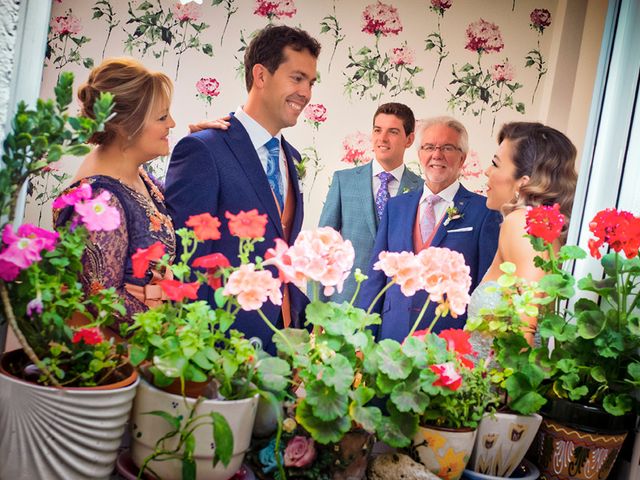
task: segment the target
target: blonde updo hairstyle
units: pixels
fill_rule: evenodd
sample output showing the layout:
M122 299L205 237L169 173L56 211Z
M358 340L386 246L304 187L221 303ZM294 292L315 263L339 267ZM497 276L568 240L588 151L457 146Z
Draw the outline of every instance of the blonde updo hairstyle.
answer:
M131 141L141 132L156 107L163 103L170 104L173 88L172 83L168 76L160 72L152 72L135 59L123 57L107 59L92 70L87 81L79 87L78 95L82 109L82 115L94 118L93 107L101 92L111 92L114 96L114 117L107 122L103 132L97 132L89 138L88 143L99 145L108 145L118 138L123 138Z
M514 179L519 179L526 175L530 180L519 189L519 194L515 200L502 206L502 214L506 216L516 209L528 206L551 205L559 203L561 212L565 215L566 219L561 238L561 242L565 241L571 213L577 180L577 175L575 169L576 149L572 142L561 132L553 128L539 123L517 122L504 124L498 135L498 144L508 139L513 145L513 161L516 169Z

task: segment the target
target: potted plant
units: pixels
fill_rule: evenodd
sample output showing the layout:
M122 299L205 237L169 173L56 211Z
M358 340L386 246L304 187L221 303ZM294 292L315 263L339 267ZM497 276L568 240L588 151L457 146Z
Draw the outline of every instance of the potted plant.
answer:
M634 426L639 402L634 394L640 382L640 324L638 315L640 262L638 251L640 244L640 219L629 212L606 209L598 213L588 225L593 236L588 243L591 256L600 260L603 272L601 280L590 274L578 281L559 265L586 258L586 252L575 246L564 246L556 256L550 245L558 233L562 219L557 206L532 208L527 215L527 228L533 247L540 252L546 252L547 258L538 257L535 264L547 273L539 283L539 290L552 308L541 311L539 329L543 343L532 353L548 371L549 378L543 382L549 402L542 410L544 418L534 446L538 464L543 474L563 479L582 479L607 477L626 434ZM574 445L566 455L558 456L558 445ZM604 244L612 251L602 256L600 250ZM552 337L555 344L551 350L546 344Z
M129 336L132 363L140 367L144 377L135 401L132 419L133 429L132 455L134 463L140 467L139 479L145 471L164 479L227 479L239 469L249 444L260 395L277 404L289 382L290 369L285 361L268 355L237 331L230 328L239 309L248 308L243 297L224 294L233 289L236 272L257 274L264 286L273 280L266 296L251 306L258 310L267 297L276 302L280 301L279 283L259 264L248 263L255 242L260 240L264 233L264 226L251 237L229 225L233 234L240 237L241 266L233 268L224 256L217 254L192 259L198 244L206 239L219 238L219 220L207 213L193 216L187 222L193 229L182 228L176 232L182 243L182 254L179 261L170 265L160 242L138 252L133 256L134 274L144 276L151 262L159 269L171 269L174 278L161 280L160 285L171 301L135 315L133 325L123 328L122 334ZM213 309L206 301L197 301L197 292L201 288L214 288L217 308ZM206 273L192 272L190 265L207 269Z
M346 436L361 430L377 435L378 439L394 447L409 447L414 439L420 423L444 423L446 418L454 419L455 426L476 426L489 402L489 384L483 372L483 365L464 367L466 371L458 375L458 354L447 347L447 342L434 335L425 333L425 341L412 336L402 344L388 338L376 344L368 327L380 323L379 315L373 315L346 302L341 305L317 301L317 293L321 285L329 296L334 288L339 288L349 272L353 259L353 247L331 228L321 228L314 232L302 232L292 247L281 244L269 251L267 263L277 265L282 278L304 288L303 282L312 281L314 296L305 313L311 333L304 330L284 329L274 338L280 355L289 361L296 371L301 384L295 406L295 420L305 433L321 445L333 444L335 449L341 449ZM468 297L464 282L471 283L464 261L448 250L433 248L421 255L390 253L381 254L379 266L392 279L385 289L398 282L409 294L421 288L429 292L432 299L440 304L439 312L444 315L450 308L458 314L464 311ZM460 381L454 387L441 383L448 374L455 374ZM365 277L356 272L358 286ZM270 455L278 459L286 451L287 443L282 453ZM341 472L332 472L332 478L340 478ZM465 375L464 388L458 389L462 383L461 375ZM426 307L414 326L419 324ZM465 463L458 468L461 475Z
M91 188L83 190L72 202L79 217L79 224L66 226L56 231L48 231L29 224L14 227L17 198L23 184L65 154L80 155L89 151L83 142L104 124L111 112L112 96L106 93L95 103L95 119L69 116L66 112L72 96L73 74L62 73L55 89L56 101L38 101L33 111L21 102L4 143L4 169L0 170L0 215L8 220L3 229L0 251L0 294L4 315L23 348L3 354L0 361L0 477L58 478L63 479L81 476L108 478L111 473L137 384L137 375L127 360L125 349L103 335L101 328L125 311L112 288L86 296L78 280L82 270L81 260L88 230L116 228L120 220L118 212L107 205L105 197L92 198Z
M495 359L490 367L490 376L492 383L499 394L496 412L487 413L481 421L469 465L471 470L483 474L508 478L521 463L536 434L542 418L537 412L547 401L543 394L547 390L544 382L548 377L549 371L542 366L525 337L524 332L527 325L523 318L538 317L539 312L550 299L539 295L537 282L528 282L515 275L515 265L506 261L500 267L504 274L497 281L497 285L486 287L489 293L497 294L499 301L493 308L481 308L477 315L468 317L465 329L472 332L475 342L489 342Z

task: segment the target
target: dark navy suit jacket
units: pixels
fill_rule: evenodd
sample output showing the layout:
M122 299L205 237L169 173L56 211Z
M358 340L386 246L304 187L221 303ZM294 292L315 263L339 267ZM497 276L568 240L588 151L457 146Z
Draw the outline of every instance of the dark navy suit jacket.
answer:
M500 213L487 209L485 197L471 192L461 185L454 197L454 205L463 216L445 225L442 221L430 245L436 247L445 247L463 254L472 279L471 291L476 287L491 264L497 249L499 229L501 218ZM363 284L357 304L366 309L388 281L384 273L372 268L381 251L399 252L404 251L414 252L413 233L419 202L424 190L420 189L389 199L379 227L368 273L368 279ZM401 342L405 339L427 297L426 292L420 291L412 298L404 296L398 286L394 284L376 304L372 311L381 315L383 323L374 330L377 339L391 338ZM446 316L439 319L433 331L437 333L446 328L462 328L466 321L466 314L456 318ZM436 303L431 302L417 329L427 328L435 316Z
M239 264L238 255L239 239L229 234L225 212L237 213L257 208L259 213L268 215L264 242L256 244L255 255L264 258L267 249L273 247L275 238L285 238L277 207L264 170L248 134L242 125L235 117L231 117L229 130L204 130L183 138L173 151L167 174L165 190L166 202L176 230L184 226L189 216L206 212L218 217L221 222L221 239L214 241L207 241L201 245L194 258L216 252L224 254L234 266ZM301 228L303 217L303 198L299 186L294 161L299 161L301 155L282 137L282 145L286 158L289 179L292 183L295 200L295 213L288 242L293 243ZM248 338L256 336L262 340L265 351L274 352L271 340L273 333L264 323L257 313L240 311L232 328L244 332ZM301 327L299 318L308 301L305 295L294 286L289 285L293 326ZM283 328L281 307L268 302L262 306L262 311L276 327ZM201 287L201 297L214 305L213 292L210 288Z

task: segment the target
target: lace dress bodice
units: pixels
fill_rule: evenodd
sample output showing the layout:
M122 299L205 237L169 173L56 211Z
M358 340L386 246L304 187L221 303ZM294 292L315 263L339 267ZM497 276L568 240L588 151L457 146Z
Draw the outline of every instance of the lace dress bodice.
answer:
M497 281L488 281L479 284L472 293L468 309L468 318L474 318L480 316L480 311L482 308L491 310L496 308L500 302L500 293L497 291L487 291L488 287L498 287ZM491 336L475 331L471 332L470 341L473 348L478 355L476 359L486 359L491 351L493 340Z

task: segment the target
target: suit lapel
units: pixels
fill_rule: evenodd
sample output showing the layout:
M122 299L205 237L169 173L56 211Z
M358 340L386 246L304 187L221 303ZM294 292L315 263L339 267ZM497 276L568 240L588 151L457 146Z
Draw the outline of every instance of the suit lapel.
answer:
M457 210L462 215L469 202L468 201L471 196L470 192L465 188L461 185L460 185L454 197L453 205ZM436 247L440 245L445 238L447 234L447 226L444 225L447 216L446 212L445 215L440 223L439 227L430 245L431 246Z
M227 131L229 135L225 136L225 141L244 171L248 181L254 190L263 208L258 208L261 212L266 212L269 218L273 223L280 237L284 235L280 217L273 194L269 185L266 175L256 151L247 132L240 122L232 116L230 120L231 126Z
M298 180L298 175L296 165L301 160L299 156L297 156L290 144L285 139L282 135L282 146L285 154L288 176L288 177L292 184L295 200L295 213L292 228L291 227L292 232L299 232L302 226L303 214L303 197ZM293 241L294 237L289 240Z
M397 195L400 195L409 191L415 190L421 185L422 181L421 179L416 179L415 176L411 175L409 170L405 167L400 183L399 188Z
M359 198L362 198L363 202L359 208L357 214L361 214L365 216L366 222L374 238L375 238L377 231L377 224L378 222L375 210L375 206L372 189L372 165L370 163L360 168L353 169L354 179L354 186Z

